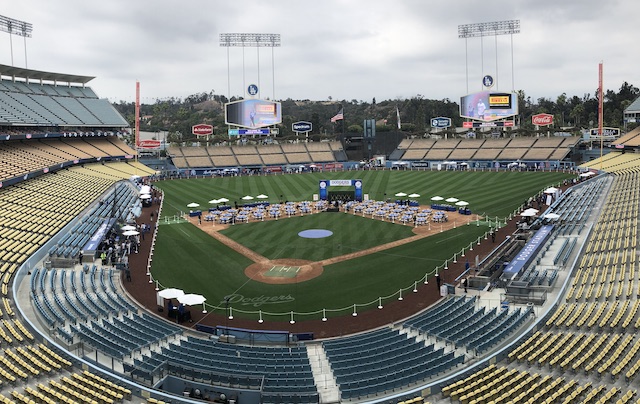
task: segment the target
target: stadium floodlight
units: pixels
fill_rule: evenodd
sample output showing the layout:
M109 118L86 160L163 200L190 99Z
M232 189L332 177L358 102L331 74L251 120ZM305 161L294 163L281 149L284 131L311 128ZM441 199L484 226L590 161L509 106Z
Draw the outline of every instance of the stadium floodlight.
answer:
M13 49L11 35L21 36L24 38L25 58L25 68L27 64L26 38L32 36L33 27L31 23L13 19L5 16L0 16L0 32L6 32L10 34L10 40L11 60L12 66L14 65L13 60Z
M280 34L264 33L221 33L219 37L221 47L227 47L228 85L228 98L231 99L230 82L229 48L234 47L243 47L243 89L247 89L245 80L244 47L255 47L257 52L258 74L258 88L260 88L259 49L263 47L270 47L272 55L272 70L273 96L275 100L275 81L274 58L274 47L281 47L281 38Z
M459 38L465 38L487 36L504 35L520 33L520 20L510 20L506 21L503 21L484 23L458 25L458 34Z
M220 46L225 47L277 47L281 46L281 39L280 34L247 33L220 33Z
M5 32L16 35L26 37L30 37L33 29L32 24L22 21L17 20L4 16L0 16L0 31Z
M458 37L464 39L465 39L465 48L467 48L467 42L468 38L480 37L481 41L482 74L484 75L484 51L482 37L489 36L494 36L496 44L496 85L497 83L497 70L498 66L497 43L497 35L511 35L511 52L512 86L512 91L515 88L513 74L514 70L513 55L513 34L520 33L520 20L506 20L502 21L479 23L458 25ZM467 93L469 93L468 84L468 59L466 63L467 77ZM465 54L467 59L467 49L465 49Z

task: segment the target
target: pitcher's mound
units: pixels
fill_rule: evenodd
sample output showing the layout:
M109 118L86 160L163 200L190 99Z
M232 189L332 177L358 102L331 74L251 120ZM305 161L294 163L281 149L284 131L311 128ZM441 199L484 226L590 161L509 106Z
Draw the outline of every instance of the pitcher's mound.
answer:
M276 259L252 264L244 270L246 276L257 281L269 284L289 284L303 282L314 278L321 275L323 271L323 266L319 263L306 260L296 259Z

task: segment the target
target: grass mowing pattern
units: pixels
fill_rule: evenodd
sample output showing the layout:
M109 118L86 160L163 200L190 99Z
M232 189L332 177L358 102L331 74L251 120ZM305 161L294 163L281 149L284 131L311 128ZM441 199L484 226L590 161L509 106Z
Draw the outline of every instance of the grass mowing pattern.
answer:
M430 171L423 172L413 171L349 171L333 173L313 173L260 176L223 177L183 180L169 180L156 183L158 187L164 190L166 197L164 202L163 215L172 216L189 210L186 205L192 202L199 203L202 210L206 210L211 206L207 201L224 197L229 199L232 206L235 200L242 205L242 196L249 195L255 196L262 193L269 195L269 202L311 200L313 195L318 193L318 182L322 179L362 179L364 192L373 200L395 199L394 195L399 192L418 193L422 197L416 198L422 205L428 205L432 196L454 197L470 202L469 208L475 213L504 217L531 196L548 187L576 175L559 172L518 172L502 171L498 172Z
M242 271L251 261L226 247L192 225L187 223L161 226L158 235L152 270L154 277L165 287L179 287L190 293L199 293L206 296L208 305L218 306L224 313L224 296L234 294L231 306L235 312L263 310L263 319L288 320L289 311L300 313L316 313L324 308L331 311L326 315L343 315L349 313L353 305L373 302L369 307L377 307L377 297L395 294L401 288L407 288L486 231L487 226L462 226L444 233L371 255L327 266L322 276L299 284L269 285L249 280ZM208 208L208 200L223 197L240 202L242 196L266 193L273 202L283 199L292 201L310 199L317 190L319 179L363 179L365 192L373 199L382 199L398 192L419 193L421 204L428 204L432 196L456 197L470 202L472 211L493 216L506 216L533 194L572 175L563 173L507 172L432 172L362 171L351 172L218 178L162 181L156 185L165 191L164 214L170 216L187 209L186 203L199 202L203 211ZM345 226L326 239L306 239L298 242L296 229L323 228L332 229L314 222L309 226L298 222L334 217L345 220L361 218L336 213L279 220L275 222L237 225L227 231L229 235L263 255L275 258L298 258L316 260L320 257L340 255L357 246L380 244L381 237L402 238L408 227L366 219L355 221L353 226ZM277 303L264 303L265 298L282 297ZM378 225L393 226L380 231ZM257 314L245 314L251 318L257 318ZM296 319L302 320L305 316L296 314ZM270 317L269 312L282 314ZM269 228L273 224L284 227Z
M270 259L291 258L317 261L369 248L408 237L413 235L411 227L342 213L319 213L315 214L281 219L276 221L256 222L232 226L220 232L254 251ZM298 236L298 232L310 229L325 229L333 232L333 236L317 239L302 238Z

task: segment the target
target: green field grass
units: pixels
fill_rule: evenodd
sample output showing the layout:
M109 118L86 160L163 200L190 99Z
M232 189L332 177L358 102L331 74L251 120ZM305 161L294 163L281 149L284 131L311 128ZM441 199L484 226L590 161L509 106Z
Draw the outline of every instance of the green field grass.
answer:
M317 214L281 219L277 221L263 222L257 222L232 226L221 233L244 245L254 251L270 259L291 258L317 261L365 249L414 235L410 226L405 226L342 213L317 213ZM331 237L315 239L303 238L298 236L298 232L309 229L324 229L334 232Z
M515 172L507 171L495 172L433 171L422 172L416 171L346 171L348 172L290 174L284 175L228 177L181 180L170 180L158 182L157 186L166 192L163 215L172 216L189 210L186 205L192 202L199 203L204 211L210 206L207 201L224 197L241 204L241 198L246 195L256 196L260 194L269 195L269 202L311 200L313 195L318 193L318 182L322 179L362 179L364 193L369 195L370 199L379 200L392 197L398 192L417 193L421 195L417 200L422 204L429 204L432 196L454 197L470 202L470 207L474 212L491 216L506 216L529 197L547 187L575 175L559 172Z
M377 306L377 299L397 295L399 289L411 290L414 282L441 264L489 229L486 223L476 226L461 226L443 233L363 257L325 266L323 275L309 281L285 285L269 285L251 280L244 275L244 269L253 262L188 223L160 225L152 269L153 277L164 287L179 287L190 293L200 293L206 296L209 311L224 311L224 298L229 295L235 315L257 318L259 309L265 319L288 320L289 311L295 311L298 319L317 318L322 309L328 309L327 315L345 315L357 304L360 311ZM157 186L165 191L164 217L188 210L186 204L197 201L206 209L208 200L223 197L239 201L243 195L267 194L274 203L281 199L293 201L309 199L316 193L319 179L356 178L364 181L364 192L369 194L371 199L382 199L398 192L421 193L420 203L427 204L432 196L455 197L469 201L472 210L491 216L506 216L531 196L543 189L571 176L563 173L505 172L385 172L368 171L359 172L174 180L158 182ZM339 213L324 213L264 222L236 225L224 231L226 235L268 258L299 258L315 261L410 236L410 227ZM297 236L298 231L320 227L333 231L334 235L325 239L303 239Z

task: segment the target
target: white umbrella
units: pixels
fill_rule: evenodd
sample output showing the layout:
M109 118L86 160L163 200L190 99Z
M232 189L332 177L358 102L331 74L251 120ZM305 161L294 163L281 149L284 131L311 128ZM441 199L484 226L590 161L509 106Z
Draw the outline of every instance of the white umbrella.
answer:
M558 189L554 187L550 187L542 191L546 194L555 194L558 190Z
M212 204L216 204L220 203L220 200L216 199L213 199L208 202L208 203Z
M410 198L418 198L422 195L416 193L413 193L408 195Z
M178 302L182 304L190 306L202 304L207 300L204 296L197 294L185 294L177 297Z
M229 199L223 197L223 198L218 199L218 200L220 203L224 203L229 201Z
M126 226L122 226L121 229L121 230L125 231L134 230L138 229L135 226L131 225L124 225Z
M439 196L435 196L430 199L433 201L440 201L444 199L443 197Z
M556 220L560 218L560 215L556 213L549 213L544 215L544 218L552 220Z
M149 194L142 194L138 197L141 199L150 199L153 197Z
M186 205L186 206L190 208L192 208L199 207L200 205L200 204L193 202Z
M533 208L528 208L519 215L527 217L536 216L539 211L538 210Z
M446 202L451 203L458 202L459 200L459 199L454 197L450 197L445 200Z
M165 299L171 299L178 298L184 295L184 291L180 289L174 288L167 288L158 292L159 296Z
M457 206L465 206L469 205L469 202L463 201L459 201L454 204Z
M252 196L248 195L245 196L240 199L245 200L253 200L254 198Z
M587 171L589 172L584 172L578 175L581 177L589 177L595 175L595 173L591 171Z
M125 236L130 236L139 235L140 233L139 231L135 230L128 230L121 233Z
M259 194L261 195L257 195L256 198L261 199L267 199L268 197L268 196L264 194Z
M403 197L407 196L407 194L403 192L398 192L400 193L396 193L395 196L398 197Z

